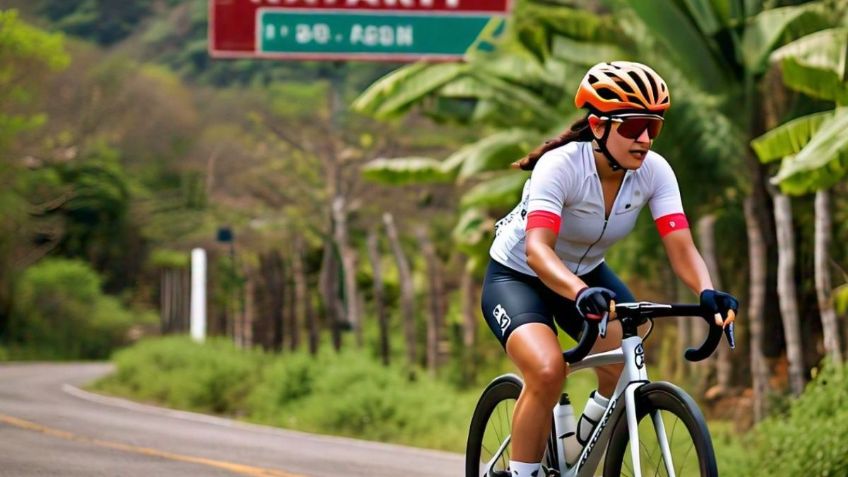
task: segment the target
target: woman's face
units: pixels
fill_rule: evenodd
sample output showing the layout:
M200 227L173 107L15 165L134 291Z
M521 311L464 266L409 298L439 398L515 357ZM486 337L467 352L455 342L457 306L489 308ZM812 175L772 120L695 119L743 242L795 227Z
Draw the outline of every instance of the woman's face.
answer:
M607 121L611 121L611 130L606 143L610 153L624 169L636 170L641 166L652 144L652 137L657 135L661 127L661 123L655 125L652 121L661 121L642 118L628 118L626 123L618 119L608 120L601 120L591 126L596 138L602 138Z

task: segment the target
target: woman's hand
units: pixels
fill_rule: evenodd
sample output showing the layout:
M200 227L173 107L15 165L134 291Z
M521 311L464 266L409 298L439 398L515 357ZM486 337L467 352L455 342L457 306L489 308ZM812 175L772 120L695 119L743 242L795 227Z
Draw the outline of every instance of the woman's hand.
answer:
M714 314L715 321L716 325L726 328L733 323L739 306L738 301L735 297L727 293L710 289L704 289L700 295L700 305Z
M604 313L609 313L614 305L614 299L616 295L613 291L603 287L587 287L579 291L575 299L575 305L580 315L587 319L595 320L599 320L603 318Z

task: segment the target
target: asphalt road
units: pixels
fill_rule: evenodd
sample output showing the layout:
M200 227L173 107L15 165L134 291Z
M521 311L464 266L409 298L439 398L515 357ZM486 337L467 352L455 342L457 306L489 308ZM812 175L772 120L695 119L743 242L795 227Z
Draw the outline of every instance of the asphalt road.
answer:
M111 372L110 364L38 364L0 364L0 476L222 476L245 475L257 477L314 477L357 476L456 477L462 475L462 455L341 438L314 435L242 423L227 419L165 409L97 395L80 390L78 386Z

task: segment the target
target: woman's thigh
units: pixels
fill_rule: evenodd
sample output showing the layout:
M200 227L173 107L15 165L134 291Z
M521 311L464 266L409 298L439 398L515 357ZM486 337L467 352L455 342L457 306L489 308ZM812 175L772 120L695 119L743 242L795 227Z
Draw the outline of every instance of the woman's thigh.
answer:
M504 348L511 334L518 328L529 323L542 323L552 330L555 336L557 332L553 319L553 313L542 298L544 285L534 283L533 277L525 276L491 260L483 285L481 306L484 317L492 332Z

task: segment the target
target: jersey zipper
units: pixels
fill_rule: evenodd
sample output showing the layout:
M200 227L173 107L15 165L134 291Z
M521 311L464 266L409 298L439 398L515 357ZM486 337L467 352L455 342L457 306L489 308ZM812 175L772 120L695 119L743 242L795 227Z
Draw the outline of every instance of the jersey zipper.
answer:
M579 260L575 271L575 275L579 276L579 270L582 262L594 246L599 243L603 236L606 230L610 218L605 215L602 231L600 235L587 249ZM610 212L610 216L615 212L617 200L624 186L624 181L627 179L628 175L626 172L613 200L613 204ZM601 184L601 197L603 197L603 187Z
M591 250L602 238L604 234L608 224L608 218L605 218L601 234L596 241L591 244L584 253L578 262L575 272L575 275L579 276L579 270L582 262Z

